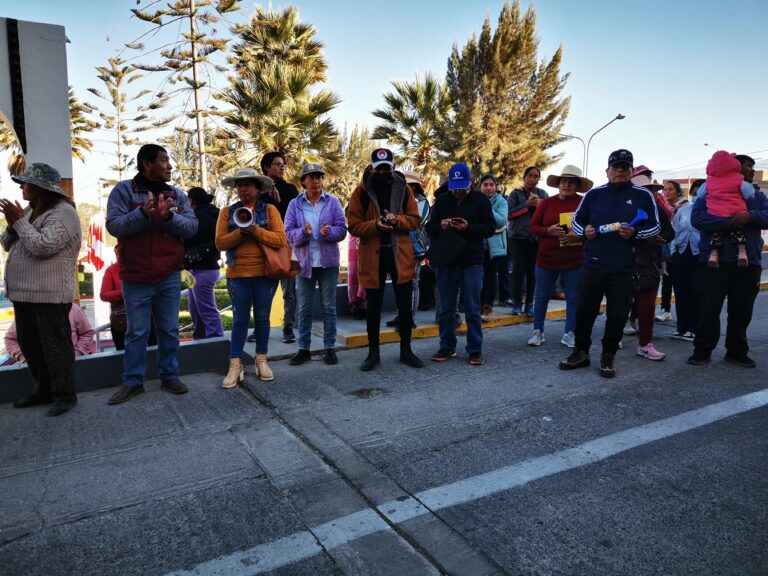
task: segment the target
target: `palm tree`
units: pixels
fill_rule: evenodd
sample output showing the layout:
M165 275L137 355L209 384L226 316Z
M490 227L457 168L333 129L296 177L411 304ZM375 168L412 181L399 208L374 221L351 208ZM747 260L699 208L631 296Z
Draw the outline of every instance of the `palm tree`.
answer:
M322 53L323 44L314 39L315 28L300 22L297 9L291 6L278 13L258 7L249 23L236 26L233 30L239 40L233 47L233 55L230 59L236 71L229 79L230 84L220 98L231 106L231 110L222 114L234 131L246 144L246 150L239 153L241 161L256 166L259 158L266 151L279 150L285 154L289 169L287 176L294 176L302 162L322 162L330 176L334 174L339 157L336 144L337 129L327 115L341 100L329 89L319 89L318 85L325 81L326 63Z
M432 191L436 187L441 173L447 168L448 160L445 150L444 136L448 118L451 112L451 104L446 86L428 72L422 80L418 74L413 82L391 82L396 91L384 94L385 108L374 110L373 115L383 121L374 129L373 138L388 141L395 149L396 157L399 164L410 165L413 169L421 173L422 179Z

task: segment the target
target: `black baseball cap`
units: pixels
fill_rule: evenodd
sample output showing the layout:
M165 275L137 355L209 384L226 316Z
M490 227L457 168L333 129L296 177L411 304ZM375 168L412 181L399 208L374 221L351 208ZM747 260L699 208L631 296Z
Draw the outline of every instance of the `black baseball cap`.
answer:
M608 165L609 167L620 164L625 164L631 167L633 166L633 154L628 150L624 149L620 149L611 153L608 160Z
M371 164L374 169L380 165L387 164L394 169L394 159L392 151L388 149L384 148L379 148L374 150L371 156Z

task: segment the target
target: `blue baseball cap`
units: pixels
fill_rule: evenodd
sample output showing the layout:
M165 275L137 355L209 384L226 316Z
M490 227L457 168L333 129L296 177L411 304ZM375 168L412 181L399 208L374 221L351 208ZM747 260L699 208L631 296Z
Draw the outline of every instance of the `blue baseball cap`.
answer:
M471 183L471 172L467 165L463 163L456 163L449 169L448 180L448 189L452 190L469 188Z

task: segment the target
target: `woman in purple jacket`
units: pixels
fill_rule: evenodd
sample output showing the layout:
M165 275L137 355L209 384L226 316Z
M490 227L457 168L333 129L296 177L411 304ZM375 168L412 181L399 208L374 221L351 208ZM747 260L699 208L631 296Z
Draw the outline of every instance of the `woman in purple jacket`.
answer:
M347 229L341 202L335 197L322 190L324 172L319 164L310 163L304 165L299 176L305 191L289 203L285 220L285 229L288 241L301 267L301 272L297 278L298 338L298 351L290 360L290 364L299 365L310 360L310 346L315 285L319 285L324 325L324 361L328 364L336 364L338 360L335 351L336 331L336 292L340 262L339 243L346 237Z

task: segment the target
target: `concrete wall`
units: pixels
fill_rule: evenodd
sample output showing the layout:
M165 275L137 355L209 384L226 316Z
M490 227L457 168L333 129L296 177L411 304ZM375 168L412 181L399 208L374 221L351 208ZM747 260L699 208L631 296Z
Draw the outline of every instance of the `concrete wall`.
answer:
M71 141L68 98L68 84L65 31L63 26L18 21L19 44L26 144L25 157L27 163L44 162L56 168L63 178L72 179ZM13 112L7 24L7 18L0 18L0 111L13 123Z

